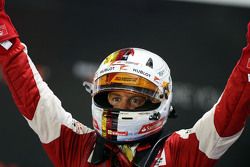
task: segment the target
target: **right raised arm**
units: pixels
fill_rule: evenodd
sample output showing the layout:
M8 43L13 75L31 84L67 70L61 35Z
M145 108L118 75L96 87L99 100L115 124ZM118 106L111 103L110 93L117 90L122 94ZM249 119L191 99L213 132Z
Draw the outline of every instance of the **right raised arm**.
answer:
M92 130L84 126L72 118L71 114L65 111L62 106L60 101L53 93L42 79L35 66L28 55L26 46L20 42L18 35L9 17L5 12L4 7L5 0L0 0L0 66L3 73L3 76L10 90L16 105L31 127L38 135L46 150L52 160L56 166L62 166L59 161L56 162L60 155L59 150L67 149L68 145L72 142L73 135L78 135L82 138L94 135L83 135L92 133ZM68 140L68 143L62 143L62 138ZM54 152L56 150L59 152Z

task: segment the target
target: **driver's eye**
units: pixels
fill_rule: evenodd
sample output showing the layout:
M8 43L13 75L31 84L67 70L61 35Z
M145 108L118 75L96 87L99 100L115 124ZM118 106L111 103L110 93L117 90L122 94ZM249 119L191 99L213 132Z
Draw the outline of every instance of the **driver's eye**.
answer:
M146 97L142 96L141 96L126 94L119 95L111 93L108 95L108 99L109 103L114 107L112 108L127 109L135 109L144 105L146 101Z
M133 105L135 107L139 107L143 105L145 103L146 99L144 97L136 96L137 97L132 97L130 100L131 105Z
M121 98L117 96L118 97L111 97L111 103L116 104L120 102L121 100Z

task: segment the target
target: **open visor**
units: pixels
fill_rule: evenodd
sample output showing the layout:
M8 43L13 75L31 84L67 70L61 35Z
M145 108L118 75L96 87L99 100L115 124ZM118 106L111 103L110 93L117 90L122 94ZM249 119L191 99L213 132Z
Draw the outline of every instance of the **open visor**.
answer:
M162 94L158 87L155 84L148 80L138 75L122 72L118 72L116 73L110 73L102 76L97 79L94 83L94 90L93 94L95 95L100 92L106 91L117 90L126 90L135 92L160 100L160 94Z

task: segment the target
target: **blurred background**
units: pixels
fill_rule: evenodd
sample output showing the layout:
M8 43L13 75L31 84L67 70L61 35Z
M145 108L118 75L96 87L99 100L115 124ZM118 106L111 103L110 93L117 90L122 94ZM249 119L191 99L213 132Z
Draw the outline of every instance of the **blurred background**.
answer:
M169 131L178 130L184 128L190 128L205 112L209 110L219 97L233 68L241 54L241 50L246 44L245 36L247 23L250 19L250 1L230 1L221 0L218 5L211 1L198 1L140 0L128 0L124 1L108 0L104 1L96 0L87 1L77 0L42 0L38 1L30 0L7 0L6 9L17 29L23 42L28 46L29 54L49 86L61 100L64 108L72 114L78 120L91 127L91 98L81 85L84 80L90 81L99 63L112 52L121 48L130 47L138 47L147 49L163 57L167 62L171 69L174 87L174 103L179 118L168 120ZM0 75L0 167L52 167L51 163L47 157L36 135L29 127L23 117L19 114L6 85ZM217 163L216 167L232 167L236 166L245 167L250 166L249 156L250 152L250 127L249 122L240 138Z

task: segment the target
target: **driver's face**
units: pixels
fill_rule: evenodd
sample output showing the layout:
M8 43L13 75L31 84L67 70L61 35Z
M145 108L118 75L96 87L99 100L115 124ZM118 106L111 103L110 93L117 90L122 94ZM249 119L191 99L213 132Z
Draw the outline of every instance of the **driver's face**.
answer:
M137 108L140 107L145 104L146 100L146 97L140 94L126 91L113 91L108 94L108 99L109 103L114 107L112 108L121 109L127 109L132 110Z

